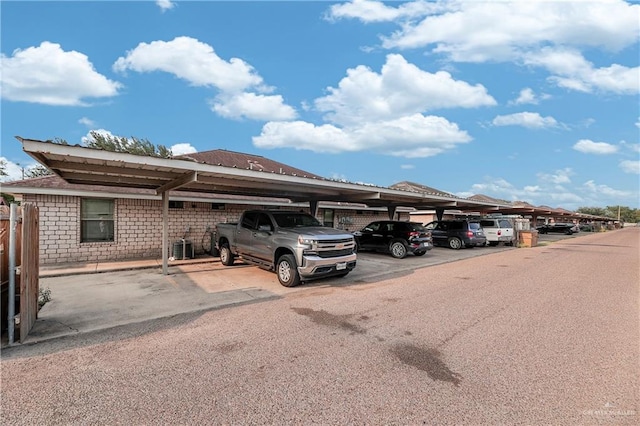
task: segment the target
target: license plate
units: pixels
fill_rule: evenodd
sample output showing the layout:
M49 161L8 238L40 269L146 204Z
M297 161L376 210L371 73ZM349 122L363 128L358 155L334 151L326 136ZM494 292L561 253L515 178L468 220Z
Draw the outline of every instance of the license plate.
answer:
M347 266L346 262L344 262L336 264L336 270L345 270Z

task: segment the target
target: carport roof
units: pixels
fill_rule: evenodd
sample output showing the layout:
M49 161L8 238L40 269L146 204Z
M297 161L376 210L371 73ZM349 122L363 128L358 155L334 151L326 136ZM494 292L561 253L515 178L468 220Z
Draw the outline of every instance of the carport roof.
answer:
M18 136L25 152L66 181L73 184L111 186L150 189L159 195L167 191L181 191L279 198L285 198L295 202L332 201L362 203L372 207L413 207L421 209L445 208L449 209L493 211L510 206L506 204L460 198L447 194L416 190L410 191L337 181L315 177L308 177L236 167L229 167L204 163L182 158L169 159L113 152L90 148L22 138Z

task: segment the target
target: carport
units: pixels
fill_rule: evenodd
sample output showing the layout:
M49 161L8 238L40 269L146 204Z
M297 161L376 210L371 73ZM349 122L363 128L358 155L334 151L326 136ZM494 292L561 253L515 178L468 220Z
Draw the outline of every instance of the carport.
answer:
M372 207L385 207L391 219L394 215L397 207L410 207L418 209L435 209L440 218L444 209L455 209L469 211L498 212L511 206L504 204L466 199L425 192L409 191L302 176L263 172L259 170L245 169L200 163L183 159L170 159L121 153L23 138L17 136L25 152L64 180L73 184L96 185L150 189L162 197L162 274L168 274L168 222L169 194L182 191L288 199L292 202L307 202L312 214L317 215L319 201L359 203Z

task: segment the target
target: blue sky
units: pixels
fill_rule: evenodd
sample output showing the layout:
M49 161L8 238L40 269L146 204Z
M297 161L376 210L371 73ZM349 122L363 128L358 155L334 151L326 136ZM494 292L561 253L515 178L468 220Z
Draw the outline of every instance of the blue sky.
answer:
M34 165L14 136L44 140L59 138L82 144L92 131L146 139L172 148L175 154L219 148L261 155L329 178L384 186L409 180L463 196L477 194L563 208L616 205L640 208L640 4L622 1L529 1L383 2L359 0L350 2L98 1L4 1L0 2L2 54L1 155L8 163L9 179L20 178L20 168Z

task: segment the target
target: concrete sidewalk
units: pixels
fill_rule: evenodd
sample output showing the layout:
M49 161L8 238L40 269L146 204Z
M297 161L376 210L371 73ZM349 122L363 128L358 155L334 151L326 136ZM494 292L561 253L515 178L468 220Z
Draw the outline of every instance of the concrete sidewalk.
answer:
M162 268L162 259L135 259L137 260L117 261L108 261L64 264L41 265L39 274L40 278L46 278L70 275L87 274L108 272L134 270L153 268ZM190 259L169 261L169 266L177 266L219 261L218 259L210 256L192 258Z
M23 344L31 344L48 340L183 314L276 298L285 288L279 285L274 274L257 268L240 264L228 269L221 265L218 258L206 257L169 262L168 275L162 274L162 261L153 259L49 266L42 266L40 272L40 288L51 290L51 300L43 306L33 327Z

